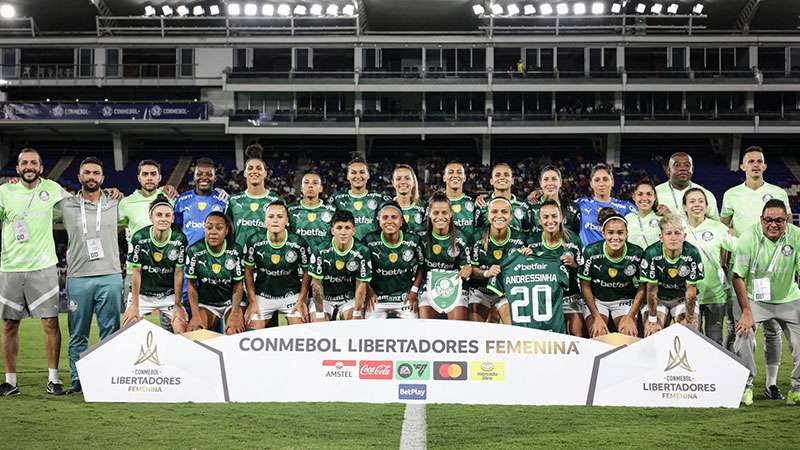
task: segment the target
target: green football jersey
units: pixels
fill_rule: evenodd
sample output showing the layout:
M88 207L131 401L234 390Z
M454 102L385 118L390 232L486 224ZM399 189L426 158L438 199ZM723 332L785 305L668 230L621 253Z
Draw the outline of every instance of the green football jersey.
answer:
M245 247L243 262L246 266L252 267L254 272L254 286L256 295L268 298L282 298L299 293L304 269L308 267L309 261L307 245L303 238L293 233L286 232L282 242L274 243L270 241L267 231L251 235Z
M562 208L563 222L564 226L575 233L579 233L581 229L581 217L580 208L573 202L568 202L564 208ZM542 200L538 202L527 202L530 209L531 220L534 228L541 226L539 213L541 209Z
M501 241L496 241L491 235L487 235L484 244L484 235L485 231L478 231L473 235L472 244L472 250L470 254L471 264L484 270L486 270L493 265L501 265L506 257L510 254L511 250L526 246L527 244L527 238L524 233L507 227L506 237Z
M305 239L311 251L319 249L329 245L331 236L330 234L331 222L335 211L334 207L321 201L318 205L313 207L305 205L301 199L299 202L289 206L290 230Z
M512 229L525 232L530 232L533 227L530 204L526 201L519 201L513 194L511 199L512 209L512 220L510 225ZM488 204L494 196L492 193L492 197L486 199L487 204L476 209L474 222L476 230L480 230L487 225L488 217L487 219Z
M646 249L641 264L640 281L647 283L658 283L658 295L659 299L671 300L685 297L686 284L696 285L705 277L702 259L697 247L685 241L681 255L671 261L664 253L663 243L659 241Z
M562 299L570 281L567 270L558 258L548 257L525 256L517 251L512 251L511 255L505 259L500 274L489 280L487 288L498 296L505 297L508 301L513 325L562 333L566 333L566 322L564 317Z
M800 291L796 278L800 265L800 228L788 223L784 236L775 242L764 237L761 224L756 224L739 236L735 251L734 273L745 280L748 296L752 301L753 297L753 279L768 278L770 287L770 299L764 303L780 304L800 300ZM775 260L774 267L769 271L773 259Z
M648 215L643 218L636 212L629 213L624 217L627 222L628 234L628 242L632 243L644 249L660 240L660 218L662 217L651 211Z
M706 219L696 227L687 226L686 241L695 246L699 251L702 259L705 276L697 285L699 304L718 304L725 303L727 298L727 282L724 273L720 273L721 267L721 250L733 251L736 244L736 238L730 235L726 226L719 222L711 219Z
M462 232L464 236L471 236L474 231L475 209L475 205L473 199L466 195L462 194L461 196L449 199L451 203L452 220L458 230Z
M141 271L140 295L161 297L174 294L174 277L175 269L183 267L188 243L186 236L180 231L171 228L166 241L162 243L155 242L152 232L152 224L135 232L131 239L131 247L127 260L129 267L139 267Z
M382 193L368 191L361 195L356 196L346 190L335 194L328 199L328 202L337 209L349 211L352 213L355 219L356 231L356 239L362 239L368 234L378 229L376 217L376 213L379 207L385 203L391 200L388 196Z
M421 199L418 203L406 208L401 207L404 219L408 230L413 233L418 235L424 233L427 227L426 221L426 207L423 201Z
M243 248L246 244L252 235L261 233L265 227L265 221L266 207L270 204L277 201L282 203L283 199L273 192L269 191L258 197L253 197L245 191L233 195L229 198L226 213L231 219L235 233L235 241L238 247Z
M128 246L128 254L131 250L131 244L132 238L135 233L151 224L149 212L150 205L162 191L160 187L154 193L149 196L144 196L139 188L130 195L124 198L118 204L119 223L125 226L126 239ZM169 202L174 205L174 199ZM129 266L127 273L131 273Z
M355 296L355 281L370 282L372 278L372 269L369 249L359 240L353 239L349 247L343 252L338 251L332 242L326 247L315 251L310 257L309 276L323 281L323 289L326 301L337 303L353 300Z
M401 302L405 300L405 296L410 290L416 277L419 264L423 259L422 252L418 236L412 233L400 233L400 240L392 246L384 240L383 232L374 232L367 236L364 241L370 252L373 275L370 284L376 294L378 303Z
M579 260L578 278L591 282L592 293L596 300L608 302L622 300L629 300L634 298L637 291L640 271L640 267L644 251L634 244L626 243L622 256L618 258L610 258L605 251L605 241L601 240L584 247Z
M237 246L228 249L227 242L223 245L223 249L218 253L212 252L203 239L190 246L187 250L186 258L185 277L196 282L199 303L217 307L230 306L232 302L233 286L244 279L241 257L242 253Z
M552 247L548 246L544 240L543 232L537 232L531 236L529 244L533 255L538 258L543 257L555 258L560 259L561 255L570 254L575 258L576 263L580 262L580 257L582 250L582 243L578 234L573 232L569 234L569 238L567 242L562 241L558 244ZM573 269L567 268L569 275L569 284L564 296L567 297L580 294L579 284L577 278L578 268Z
M0 220L2 220L2 254L0 258L0 272L23 272L39 270L56 265L58 261L56 254L53 232L53 208L61 199L71 195L55 182L41 177L39 184L33 189L28 189L21 183L6 183L0 186ZM14 221L24 222L28 233L28 240L16 240Z

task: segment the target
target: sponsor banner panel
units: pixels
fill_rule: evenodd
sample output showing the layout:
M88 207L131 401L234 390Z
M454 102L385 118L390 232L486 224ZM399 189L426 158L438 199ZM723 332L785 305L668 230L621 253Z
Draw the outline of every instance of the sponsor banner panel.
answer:
M748 370L736 357L696 331L682 325L673 325L647 338L597 357L596 374L587 404L610 406L685 407L720 407L737 408L748 377Z
M84 399L88 402L223 402L227 400L221 353L182 336L172 334L143 319L132 326L123 329L116 334L85 352L77 363L77 367L83 389Z
M223 353L230 400L236 402L256 402L333 401L382 403L407 402L548 405L582 405L586 403L595 357L612 349L608 344L544 331L501 325L454 321L405 320L342 321L273 328L213 339L206 343Z
M4 103L0 120L145 120L208 120L208 104L203 102L181 103L125 103L103 102L94 103L90 102L78 103L43 102L39 103Z

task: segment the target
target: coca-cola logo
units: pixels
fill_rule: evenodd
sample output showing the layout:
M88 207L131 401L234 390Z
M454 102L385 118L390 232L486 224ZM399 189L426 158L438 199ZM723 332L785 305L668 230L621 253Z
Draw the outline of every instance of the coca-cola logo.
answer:
M362 379L387 380L391 380L393 373L393 361L359 361L359 378Z

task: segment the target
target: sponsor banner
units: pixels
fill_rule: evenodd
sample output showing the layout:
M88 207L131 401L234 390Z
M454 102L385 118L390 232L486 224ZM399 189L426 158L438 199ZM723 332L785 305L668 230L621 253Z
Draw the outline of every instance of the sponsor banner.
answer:
M222 402L227 400L225 382L220 352L186 338L168 332L146 320L142 320L118 332L85 352L77 363L85 401L94 402Z
M596 378L586 404L609 406L686 407L720 407L737 408L748 377L748 370L736 357L696 331L682 325L673 325L649 337L627 346L620 347L597 357L595 368Z
M62 103L43 102L39 103L4 103L0 120L156 120L208 120L208 104L204 102L172 103L113 103L105 102L91 103Z
M236 402L273 402L320 401L385 403L404 402L551 405L584 405L588 395L595 357L613 348L605 343L539 330L504 325L442 320L376 320L372 321L340 321L289 326L254 331L210 340L207 344L223 353L230 400Z

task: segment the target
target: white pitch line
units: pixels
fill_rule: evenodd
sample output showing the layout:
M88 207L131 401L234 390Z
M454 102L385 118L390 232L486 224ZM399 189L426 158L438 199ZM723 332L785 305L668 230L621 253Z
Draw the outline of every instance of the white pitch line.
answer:
M427 446L426 404L407 404L405 410L400 442L400 450L425 450Z

